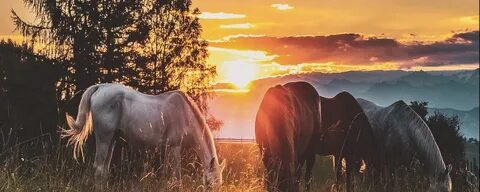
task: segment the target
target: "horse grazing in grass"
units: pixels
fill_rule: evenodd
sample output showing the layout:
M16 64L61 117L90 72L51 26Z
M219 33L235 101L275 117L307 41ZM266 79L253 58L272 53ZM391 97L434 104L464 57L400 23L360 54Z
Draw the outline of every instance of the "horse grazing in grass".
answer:
M268 191L298 191L298 185L297 174L299 170L299 162L304 161L311 138L319 127L319 121L318 94L313 86L305 82L294 82L284 86L279 85L269 88L263 98L256 116L255 127L255 131L256 141L260 149L262 156L262 160L266 170L266 175L265 184ZM295 88L290 87L295 83Z
M373 134L371 127L367 118L359 104L352 95L346 92L342 92L331 98L319 97L320 106L321 132L317 133L311 141L310 148L312 152L306 159L306 173L305 173L306 187L307 191L310 187L311 175L311 171L313 167L315 159L315 154L322 155L333 155L335 158L336 178L338 186L342 173L342 159L346 160L346 183L347 191L351 191L354 189L352 184L353 174L359 172L361 166L362 160L368 165L376 163L375 153L376 145L375 146L376 139Z
M69 138L68 143L74 145L74 156L75 160L79 155L83 157L83 146L88 136L93 132L95 137L96 145L94 168L96 181L103 181L108 175L109 167L116 140L121 136L132 148L143 149L163 149L168 148L167 155L173 156L174 174L177 180L181 182L181 150L183 146L193 146L204 167L204 180L207 187L214 190L218 189L222 182L223 163L219 164L213 137L204 119L195 103L184 93L180 91L172 91L157 95L146 95L119 84L100 84L89 87L82 95L76 120L67 114L67 123L70 129L63 131L63 136Z
M377 138L381 138L379 144L382 148L379 152L379 156L383 157L380 168L391 175L391 171L395 171L395 167L405 165L409 166L416 156L425 165L426 171L429 176L430 184L429 191L449 192L452 186L450 175L451 166L445 166L441 153L428 126L417 113L403 101L398 101L387 107L380 107L369 101L362 99L357 99L359 103L362 107L372 126L374 133Z

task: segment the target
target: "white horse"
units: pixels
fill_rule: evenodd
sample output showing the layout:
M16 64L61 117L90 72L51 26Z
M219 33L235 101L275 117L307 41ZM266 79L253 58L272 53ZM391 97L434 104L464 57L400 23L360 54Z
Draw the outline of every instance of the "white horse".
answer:
M214 190L218 189L222 182L222 174L224 163L219 164L213 137L204 119L195 103L184 93L180 91L172 91L157 95L146 95L119 84L100 84L89 87L82 96L76 120L67 114L67 122L70 129L63 131L63 136L69 138L69 144L74 145L74 156L75 160L79 155L83 157L83 146L87 138L94 131L96 146L94 165L95 177L97 181L102 181L107 177L110 163L117 138L122 136L130 146L142 149L141 147L160 149L168 148L168 155L173 156L174 176L181 182L181 146L193 146L204 167L204 181L206 186Z
M372 127L375 137L381 139L381 144L383 148L383 154L385 158L385 163L389 164L390 169L394 166L401 164L408 164L416 154L419 159L426 166L427 174L429 175L430 185L429 191L451 191L452 184L449 174L451 170L451 166L445 166L441 153L427 124L403 101L398 101L387 107L380 107L369 101L359 98L358 101L365 113Z

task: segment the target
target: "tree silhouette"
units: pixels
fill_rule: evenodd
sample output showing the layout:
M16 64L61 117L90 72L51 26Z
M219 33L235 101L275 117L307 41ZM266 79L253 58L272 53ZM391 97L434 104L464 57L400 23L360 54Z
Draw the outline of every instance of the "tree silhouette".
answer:
M34 54L32 48L15 44L11 42L0 41L0 126L1 136L0 140L1 144L10 145L32 139L41 135L45 136L56 133L57 115L57 107L55 86L55 82L60 78L61 74L57 64L47 58Z
M459 166L458 162L459 163L465 161L464 153L465 149L464 144L464 140L463 136L460 131L460 124L458 116L452 116L450 117L436 111L434 114L428 117L427 122L429 126L442 153L444 160L447 164L453 164Z
M23 35L32 37L32 44L43 47L39 52L45 56L62 62L67 75L63 76L57 88L59 92L60 99L64 101L69 99L78 91L82 91L93 84L102 83L119 82L133 87L143 92L155 94L176 89L180 89L187 92L199 105L202 112L207 113L206 100L211 96L210 85L216 74L215 66L206 64L208 43L200 38L202 30L198 19L199 9L191 10L191 0L38 0L24 0L25 4L35 13L37 22L33 24L23 20L12 10L12 18L17 28Z
M428 110L427 105L428 107L428 102L422 101L412 101L410 102L410 106L425 122L428 114Z

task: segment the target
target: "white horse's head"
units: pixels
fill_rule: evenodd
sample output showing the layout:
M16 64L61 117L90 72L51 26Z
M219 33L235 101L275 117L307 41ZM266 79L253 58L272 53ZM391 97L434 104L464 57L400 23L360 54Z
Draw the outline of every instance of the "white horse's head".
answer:
M451 178L449 174L452 168L451 164L450 166L449 164L446 169L439 175L439 177L432 179L434 180L430 182L429 191L432 192L436 191L437 192L450 192L452 189L452 183Z
M225 160L223 160L221 164L219 164L217 159L216 158L212 158L212 159L207 167L206 166L204 177L204 181L206 188L207 186L207 191L219 191L223 181L222 180L222 173L225 166Z

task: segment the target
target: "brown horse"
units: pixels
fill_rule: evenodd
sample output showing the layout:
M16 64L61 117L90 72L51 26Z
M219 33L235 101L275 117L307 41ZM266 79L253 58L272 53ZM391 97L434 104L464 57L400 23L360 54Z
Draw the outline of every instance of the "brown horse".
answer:
M345 159L347 163L347 191L352 190L352 173L359 171L362 159L368 163L372 163L375 146L375 139L368 120L359 104L353 96L346 92L342 92L332 98L320 97L313 86L305 82L292 82L282 86L278 85L269 89L262 100L255 122L256 140L261 150L266 171L266 185L268 191L297 191L303 165L307 163L305 177L308 191L311 178L311 174L316 154L323 155L334 155L336 160L337 184L341 175L341 159Z
M353 190L352 180L353 176L352 174L360 170L361 160L363 160L367 163L374 163L373 153L375 150L375 139L369 122L361 107L355 98L350 94L346 92L342 92L331 98L320 97L321 119L321 133L314 138L310 144L310 148L316 153L311 153L306 158L307 165L305 177L308 191L311 178L311 172L315 159L315 154L324 155L334 155L336 164L337 186L341 177L341 163L344 158L346 162L346 177L347 191Z
M278 85L267 90L261 103L256 117L255 128L256 140L262 154L263 162L266 169L266 179L265 183L268 191L298 191L298 184L297 175L300 169L299 162L303 162L308 153L308 149L310 140L320 126L319 121L318 94L313 86L305 82L296 82L294 83L289 83L284 86Z

